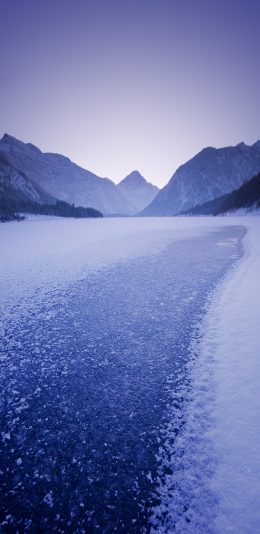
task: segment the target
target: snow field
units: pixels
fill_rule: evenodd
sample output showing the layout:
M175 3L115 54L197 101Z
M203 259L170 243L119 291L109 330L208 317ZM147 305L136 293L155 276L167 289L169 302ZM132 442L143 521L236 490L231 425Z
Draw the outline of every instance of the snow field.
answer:
M214 454L218 460L216 469L211 481L210 486L218 501L217 515L215 521L215 532L253 533L260 532L260 333L259 329L260 303L260 286L259 282L260 264L260 219L256 217L244 220L248 230L245 240L245 255L227 279L213 303L208 316L208 326L202 346L202 357L211 352L214 366L215 398L212 411L213 423L209 435L214 448Z

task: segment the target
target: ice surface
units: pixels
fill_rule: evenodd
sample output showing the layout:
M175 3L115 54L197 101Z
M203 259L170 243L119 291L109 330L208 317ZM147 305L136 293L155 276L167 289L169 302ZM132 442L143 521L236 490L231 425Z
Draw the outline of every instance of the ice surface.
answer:
M216 222L212 219L193 219L187 218L141 219L67 220L59 218L53 219L32 215L29 219L19 224L15 222L0 226L1 262L0 269L1 281L0 304L2 313L6 312L10 305L19 305L19 299L23 298L23 307L30 301L30 294L45 292L47 288L62 287L89 272L112 264L117 261L144 255L153 251L159 250L171 241L201 235L206 231L214 231L218 227L225 226L227 222L220 220Z
M42 529L51 524L95 528L106 523L108 532L122 516L128 531L137 532L146 525L148 509L151 505L151 524L154 531L171 532L174 526L177 532L213 532L226 531L255 532L258 523L257 500L259 435L256 423L259 374L258 362L257 315L260 306L257 279L259 269L258 218L229 218L61 220L34 220L0 225L1 251L1 308L3 343L1 382L2 390L2 474L6 485L4 526L15 528L18 517L25 529L42 512ZM215 286L240 255L239 241L245 226L249 228L245 259L239 261L218 290ZM9 500L20 504L16 507L17 519L10 513ZM205 318L205 308L210 294L212 299Z

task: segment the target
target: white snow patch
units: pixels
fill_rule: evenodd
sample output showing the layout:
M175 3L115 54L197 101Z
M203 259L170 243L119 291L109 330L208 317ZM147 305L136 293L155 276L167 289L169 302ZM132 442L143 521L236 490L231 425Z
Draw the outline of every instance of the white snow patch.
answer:
M251 206L246 208L241 208L235 211L230 211L226 213L225 213L222 215L226 217L230 217L252 216L260 216L260 209L258 206L254 205Z
M215 455L218 459L218 464L210 485L219 502L215 524L216 532L252 533L260 531L260 337L259 333L260 301L260 286L259 282L260 264L260 221L257 217L244 220L248 230L245 240L246 253L242 260L224 285L219 298L209 312L209 322L203 345L203 355L212 354L214 359L215 400L212 413L214 421L209 436L214 446Z

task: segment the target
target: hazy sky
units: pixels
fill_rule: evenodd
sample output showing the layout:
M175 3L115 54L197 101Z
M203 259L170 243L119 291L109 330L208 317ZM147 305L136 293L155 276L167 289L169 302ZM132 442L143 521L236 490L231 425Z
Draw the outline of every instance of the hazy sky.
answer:
M0 0L0 136L5 132L37 145L41 150L63 153L79 164L101 176L108 176L117 182L132 170L137 169L149 180L161 186L167 182L176 168L205 146L220 146L236 144L242 140L250 144L260 138L260 1L254 0L8 0Z

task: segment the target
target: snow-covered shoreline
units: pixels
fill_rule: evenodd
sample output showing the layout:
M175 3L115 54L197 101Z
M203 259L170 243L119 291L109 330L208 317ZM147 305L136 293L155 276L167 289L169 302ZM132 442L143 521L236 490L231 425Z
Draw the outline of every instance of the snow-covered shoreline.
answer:
M161 458L162 464L158 488L159 505L151 512L152 532L205 533L209 534L232 533L250 534L260 531L260 387L260 337L259 333L260 289L258 281L260 269L260 242L259 235L260 219L253 216L244 219L244 226L248 229L244 239L244 254L228 273L211 296L206 313L191 347L190 375L191 387L186 393L185 424L178 437L174 439L174 413L166 431L170 445Z
M260 294L259 276L260 270L260 241L259 232L260 220L255 217L244 220L248 230L244 240L245 252L243 257L227 278L213 301L208 314L208 325L202 344L202 359L210 355L213 360L213 375L215 391L211 415L213 421L208 436L211 441L217 463L216 470L210 484L211 489L218 500L217 513L214 526L216 532L252 533L260 530L260 399L260 341L259 328Z

